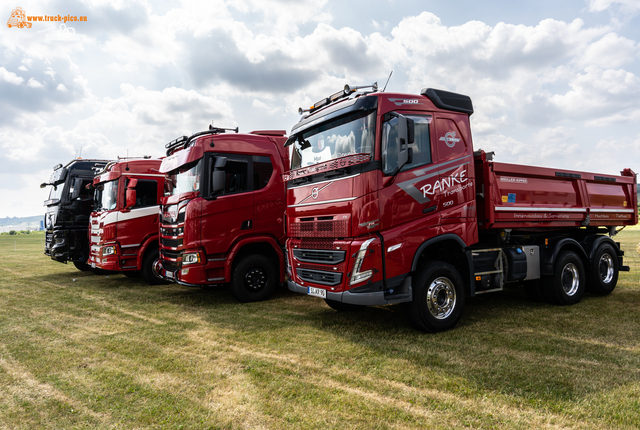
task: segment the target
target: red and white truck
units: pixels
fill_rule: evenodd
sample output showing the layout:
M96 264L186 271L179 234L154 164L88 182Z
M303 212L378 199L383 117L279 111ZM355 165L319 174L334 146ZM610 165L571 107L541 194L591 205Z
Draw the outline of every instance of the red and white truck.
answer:
M492 154L473 150L469 119L474 110L469 96L433 89L423 89L419 94L379 93L374 83L369 91L349 87L313 105L294 127L286 144L290 148L291 170L282 177L287 182L288 258L289 290L324 298L329 306L338 310L350 310L366 305L403 304L411 324L422 331L438 331L453 328L461 317L466 297L503 289L506 283L523 282L528 295L562 305L578 303L586 288L597 294L609 294L616 286L619 270L630 270L623 263L623 253L613 238L619 227L638 223L636 173L626 168L620 176L492 162Z
M95 189L94 210L91 214L89 232L91 249L88 263L92 268L123 273L128 276L136 276L140 274L147 283L156 284L163 280L154 271L154 264L158 259L159 254L158 233L160 200L164 192L165 176L158 171L162 160L145 158L120 158L107 164L104 170L96 174L92 184Z
M284 282L285 270L284 242L285 238L285 185L281 177L289 166L288 151L283 147L286 140L285 131L255 131L248 134L225 133L225 129L211 127L206 131L179 138L167 144L167 157L163 161L159 171L167 174L170 192L162 199L162 216L160 228L160 260L156 270L162 277L182 285L197 286L228 284L233 297L243 302L263 300L269 297L278 286Z

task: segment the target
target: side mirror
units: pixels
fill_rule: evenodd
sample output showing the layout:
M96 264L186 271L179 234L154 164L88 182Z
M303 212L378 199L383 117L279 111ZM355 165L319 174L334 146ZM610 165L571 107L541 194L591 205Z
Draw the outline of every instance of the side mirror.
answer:
M135 188L137 185L138 180L136 179L130 179L126 190L126 205L125 209L130 209L136 205L137 194Z
M227 157L217 157L215 161L214 167L211 176L211 195L219 194L225 190L226 184L226 172L224 171L227 161Z

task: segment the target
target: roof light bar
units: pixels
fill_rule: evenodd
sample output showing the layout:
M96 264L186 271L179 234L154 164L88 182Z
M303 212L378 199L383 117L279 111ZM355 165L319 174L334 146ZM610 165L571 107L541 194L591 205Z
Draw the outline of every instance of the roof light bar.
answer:
M233 128L223 128L215 127L209 124L209 129L201 132L196 133L188 137L187 136L183 136L172 141L165 145L166 151L167 156L171 155L177 147L187 148L188 144L196 138L204 135L215 134L221 134L230 131L237 133L239 132L239 127Z
M315 103L308 109L304 109L300 107L297 112L301 115L307 112L312 113L317 110L334 102L343 98L347 97L358 90L366 88L371 88L372 92L376 92L378 88L377 82L370 85L360 86L351 86L347 84L344 86L343 90L337 92Z

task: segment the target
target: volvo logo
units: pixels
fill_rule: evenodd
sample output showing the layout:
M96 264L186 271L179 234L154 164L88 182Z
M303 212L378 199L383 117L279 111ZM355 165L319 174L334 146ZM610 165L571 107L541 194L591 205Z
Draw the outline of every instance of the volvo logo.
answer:
M317 199L319 192L318 188L316 187L312 189L311 196L314 200Z
M444 141L447 146L451 148L453 148L457 142L458 142L462 139L456 138L456 133L454 132L447 132L444 136L439 139L440 141Z

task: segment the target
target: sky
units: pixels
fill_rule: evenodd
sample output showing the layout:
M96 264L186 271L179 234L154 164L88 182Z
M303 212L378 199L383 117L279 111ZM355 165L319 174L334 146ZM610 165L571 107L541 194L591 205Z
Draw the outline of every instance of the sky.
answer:
M387 91L417 94L426 86L470 95L476 112L470 117L475 148L495 152L495 161L615 174L628 167L640 173L640 0L486 0L482 2L462 0L269 0L155 1L105 0L39 1L15 0L0 7L0 16L9 20L13 9L20 6L28 16L77 17L78 22L36 21L31 28L0 27L0 217L42 215L49 190L38 187L50 177L54 164L65 164L76 157L108 159L126 156L164 156L164 144L178 137L207 129L211 123L219 127L239 128L241 132L270 129L290 131L299 118L297 110L340 90L345 85L384 84L393 70Z

